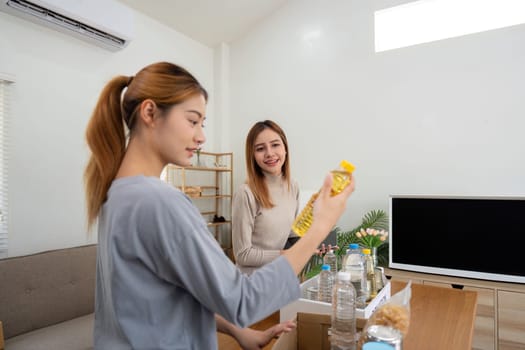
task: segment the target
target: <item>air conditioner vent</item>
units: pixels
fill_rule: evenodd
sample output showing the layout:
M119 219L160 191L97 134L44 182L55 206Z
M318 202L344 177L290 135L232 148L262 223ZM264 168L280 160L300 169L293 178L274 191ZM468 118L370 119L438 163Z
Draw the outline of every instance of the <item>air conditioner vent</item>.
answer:
M50 7L61 9L58 5L63 5L69 3L74 6L70 9L65 8L60 12L52 9L45 6L46 1L37 1L43 5L36 3L23 0L3 0L4 5L0 9L11 14L46 25L58 30L69 32L74 35L90 41L98 43L102 46L112 49L125 47L128 44L129 38L127 39L87 23L85 22L96 23L96 20L101 21L101 17L109 19L108 11L112 8L110 7L98 10L104 12L104 16L97 16L97 11L93 11L93 6L96 6L97 1L93 1L89 10L86 7L82 8L78 0L70 0L66 1L54 0L48 0ZM121 9L117 9L115 13L114 21L110 24L119 23L118 19L129 15ZM103 1L98 1L101 7L112 3L107 0ZM80 17L85 17L89 21L83 22ZM98 27L105 27L108 23L102 24ZM65 14L70 12L73 16Z

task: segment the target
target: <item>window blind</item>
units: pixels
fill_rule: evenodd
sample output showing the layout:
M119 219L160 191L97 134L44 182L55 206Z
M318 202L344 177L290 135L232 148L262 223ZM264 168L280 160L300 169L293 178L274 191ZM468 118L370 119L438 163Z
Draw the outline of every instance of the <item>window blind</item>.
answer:
M8 131L9 119L10 85L11 81L5 79L0 76L0 258L7 257L8 245Z

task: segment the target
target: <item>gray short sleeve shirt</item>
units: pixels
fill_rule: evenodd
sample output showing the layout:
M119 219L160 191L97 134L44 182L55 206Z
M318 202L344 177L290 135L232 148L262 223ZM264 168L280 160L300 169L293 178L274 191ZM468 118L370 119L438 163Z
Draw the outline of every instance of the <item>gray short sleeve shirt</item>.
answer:
M300 296L298 280L287 260L282 256L249 276L242 274L226 256L208 229L204 220L197 209L184 194L155 177L136 176L116 179L108 192L108 197L99 215L94 341L95 349L217 349L215 313L240 326L245 327L267 316Z

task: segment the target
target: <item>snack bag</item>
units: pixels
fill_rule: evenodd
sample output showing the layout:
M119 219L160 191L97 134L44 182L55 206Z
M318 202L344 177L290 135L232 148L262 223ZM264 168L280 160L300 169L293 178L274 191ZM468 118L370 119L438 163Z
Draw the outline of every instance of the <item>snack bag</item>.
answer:
M358 350L362 350L362 346L366 341L368 328L373 325L386 326L391 327L401 332L402 336L406 337L409 328L410 314L411 282L410 280L405 288L394 295L384 304L378 307L370 317L362 331L358 344Z

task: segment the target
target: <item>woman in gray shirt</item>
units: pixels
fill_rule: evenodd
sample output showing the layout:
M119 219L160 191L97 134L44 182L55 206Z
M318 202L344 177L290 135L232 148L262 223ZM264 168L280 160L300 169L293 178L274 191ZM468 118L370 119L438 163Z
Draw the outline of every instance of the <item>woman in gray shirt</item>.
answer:
M185 195L160 180L160 172L169 163L189 167L191 158L204 142L203 124L205 119L207 93L195 78L183 68L170 63L162 62L146 66L133 77L119 76L111 80L102 91L87 128L86 135L91 154L85 173L88 219L90 227L98 220L98 243L94 343L96 349L217 349L216 329L233 335L244 349L257 349L269 340L267 336L242 328L263 318L301 296L296 276L342 213L353 186L349 186L341 195L330 197L331 177L327 177L316 205L314 223L306 235L284 254L248 277L231 263L209 232L199 212Z

